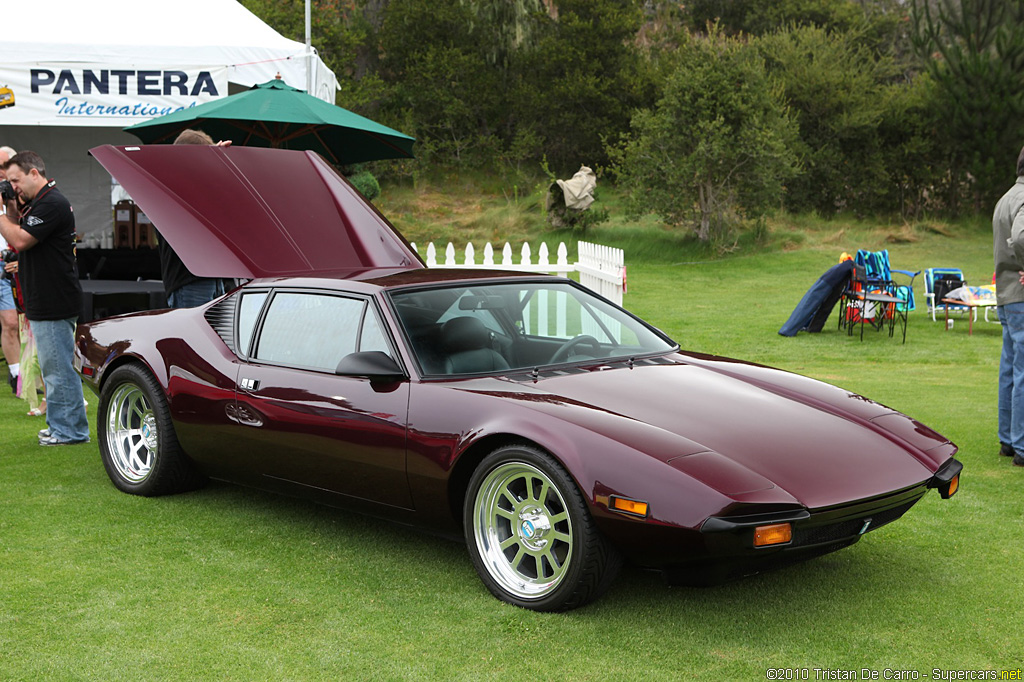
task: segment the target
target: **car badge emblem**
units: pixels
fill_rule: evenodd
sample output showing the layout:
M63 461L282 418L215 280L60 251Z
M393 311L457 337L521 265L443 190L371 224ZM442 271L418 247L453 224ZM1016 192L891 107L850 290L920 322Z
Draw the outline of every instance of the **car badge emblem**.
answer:
M527 520L523 522L521 527L524 537L528 539L533 537L535 533L535 526L531 521Z

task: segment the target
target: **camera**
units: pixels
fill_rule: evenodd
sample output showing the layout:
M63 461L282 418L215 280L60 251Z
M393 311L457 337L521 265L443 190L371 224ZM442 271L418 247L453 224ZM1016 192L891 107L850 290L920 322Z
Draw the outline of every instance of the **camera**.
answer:
M11 249L3 249L0 253L0 260L4 265L18 261L19 256L18 252ZM0 280L8 278L12 276L0 265Z
M4 202L17 198L17 194L8 180L2 180L0 183L0 197Z

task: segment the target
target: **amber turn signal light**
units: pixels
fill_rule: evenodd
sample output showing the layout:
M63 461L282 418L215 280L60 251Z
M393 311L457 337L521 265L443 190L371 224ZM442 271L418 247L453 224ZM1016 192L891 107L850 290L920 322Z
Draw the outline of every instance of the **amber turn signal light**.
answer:
M610 507L614 510L642 517L646 517L648 513L648 505L646 502L613 496L610 499Z
M792 527L790 523L782 523L756 527L754 533L754 539L753 543L755 547L761 547L789 543L792 539Z
M942 499L949 499L956 493L959 487L959 472L946 482L939 481L941 482L936 486Z

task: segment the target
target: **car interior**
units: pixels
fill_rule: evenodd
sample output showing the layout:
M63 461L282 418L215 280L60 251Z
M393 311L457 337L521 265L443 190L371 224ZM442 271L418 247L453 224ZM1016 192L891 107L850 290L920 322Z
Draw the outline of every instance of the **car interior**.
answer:
M590 360L628 357L673 348L667 340L595 297L594 302L607 308L599 311L588 299L589 295L570 286L496 285L484 287L454 287L396 293L391 298L424 375L453 375L486 373L514 369L532 369L544 366Z

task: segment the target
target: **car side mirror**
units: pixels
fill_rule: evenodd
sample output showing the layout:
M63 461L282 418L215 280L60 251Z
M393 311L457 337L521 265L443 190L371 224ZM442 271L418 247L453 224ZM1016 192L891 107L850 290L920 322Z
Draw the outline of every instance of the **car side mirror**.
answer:
M345 376L364 377L374 380L399 380L407 377L395 360L386 353L378 351L353 352L341 359L335 370L336 375Z

